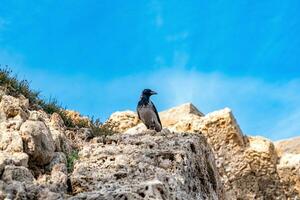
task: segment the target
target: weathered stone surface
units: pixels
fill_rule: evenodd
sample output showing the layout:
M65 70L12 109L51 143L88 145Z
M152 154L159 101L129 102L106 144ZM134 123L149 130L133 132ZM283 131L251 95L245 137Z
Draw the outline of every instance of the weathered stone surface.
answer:
M275 147L278 154L280 156L285 153L296 154L300 154L300 137L294 137L296 138L285 139L287 140L282 140L274 142Z
M28 167L28 160L29 158L27 154L25 153L18 152L16 153L12 153L8 152L0 151L0 175L3 171L5 166L8 165L12 165Z
M184 121L188 122L197 119L204 115L191 103L187 103L182 105L159 113L160 118L163 126L164 127L172 128L173 126L178 125L183 121ZM112 125L114 131L120 133L125 132L131 128L135 127L135 126L141 122L138 118L137 114L135 112L131 111L121 111L123 112L118 111L118 112L113 113L106 122ZM179 130L184 132L189 129Z
M79 127L81 127L90 125L90 119L88 117L84 116L83 116L78 112L70 110L64 110L63 112L65 113L67 117L71 120L73 124Z
M31 182L35 179L34 178L31 172L26 167L22 166L6 165L8 166L5 166L3 174L1 179L5 182L19 181L20 182Z
M14 118L18 118L17 117L24 120L28 117L28 114L25 112L28 108L28 100L24 99L24 97L23 97L19 99L8 95L3 95L5 96L2 96L0 104L0 112L3 112L6 119Z
M131 128L135 126L140 122L136 113L131 111L126 111L118 112L120 111L113 113L105 123L108 124L112 125L113 129L113 131L120 133L124 132Z
M293 195L298 197L299 200L300 198L300 154L296 154L286 153L284 154L283 154L278 165L277 166L278 172L282 182L283 182L287 185L290 190L290 193L293 193Z
M51 192L48 188L44 188L37 185L33 183L28 182L24 182L14 181L7 183L0 181L0 199L11 200L11 199L22 200L34 200L32 199L41 200L61 200L66 199L70 196L68 195L59 193Z
M283 182L290 186L291 190L294 189L296 190L298 195L300 194L300 137L295 137L297 138L293 138L285 140L278 141L274 143L275 145L276 150L280 158L279 159L279 163L277 166L278 171L280 177Z
M164 127L168 127L173 126L182 121L187 119L187 118L191 120L193 119L197 119L200 117L205 116L191 103L187 103L170 109L159 113L160 118L162 123Z
M287 185L283 184L276 169L277 159L277 155L273 143L265 138L259 137L248 137L244 136L237 123L232 113L229 109L225 109L208 114L204 117L198 120L191 122L191 132L202 132L207 138L208 142L212 145L215 155L221 179L224 184L227 198L232 199L278 199L295 198L293 192L288 189Z
M30 109L29 113L29 117L28 120L35 121L42 121L46 123L49 123L50 121L49 115L45 112L42 110L33 110L31 111Z
M67 164L67 160L66 155L62 152L55 152L52 160L51 161L45 168L47 171L52 171L53 168L57 165L62 164L66 166ZM64 172L67 173L67 171Z
M22 199L27 199L26 194L26 190L24 184L25 184L24 182L22 183L17 181L13 181L13 182L7 184L3 182L3 188L2 186L1 191L4 200L5 199L19 199L24 200Z
M173 133L165 130L160 133L148 131L129 135L125 134L109 137L104 143L90 144L85 146L79 153L80 159L75 165L74 171L71 177L72 188L74 193L99 191L99 194L93 194L100 198L101 194L106 199L187 199L223 199L222 186L220 183L212 152L204 137L200 135Z
M291 165L282 165L278 166L278 156L272 142L262 137L248 137L243 134L230 109L228 108L210 113L205 116L190 114L181 114L186 116L181 118L176 115L168 114L170 123L166 123L169 129L176 132L202 133L206 137L208 142L213 148L217 164L218 170L221 176L222 183L224 184L226 195L228 199L289 199L300 198L299 194L297 191L299 179L297 173L298 168ZM126 131L127 134L133 134L147 129L141 124L138 125ZM285 177L283 175L285 170L289 171ZM178 108L173 108L174 112L182 109ZM289 149L290 152L295 152L295 149ZM173 113L169 111L164 111L167 113Z
M161 120L165 129L160 133L147 131L145 126L138 121L136 113L129 111L113 113L108 122L115 127L115 131L124 133L108 137L102 137L91 139L90 129L78 128L85 124L90 124L89 119L76 112L68 112L77 128L67 130L61 117L55 113L50 115L42 110L29 110L29 101L22 96L15 98L2 93L0 89L0 171L1 176L0 185L0 199L129 199L191 199L300 199L300 138L295 138L283 141L275 142L276 149L272 142L262 137L246 137L240 129L230 109L225 109L204 115L191 104L185 104L160 113ZM80 159L76 162L74 172L68 175L66 165L66 156L74 149L80 149ZM74 196L66 195L73 188ZM209 145L214 150L212 155ZM213 155L217 161L215 165ZM223 184L225 189L225 195L223 191Z
M19 133L15 131L11 132L0 130L0 149L1 151L14 152L22 152L23 150L23 144L22 139Z
M42 186L49 189L51 192L60 193L67 193L68 184L67 186L68 177L66 165L62 163L61 163L54 165L51 170L50 174L44 174L40 176L39 177L36 182L40 186Z
M23 123L20 129L20 131L23 141L24 146L24 150L30 157L29 159L37 165L44 165L49 163L53 157L53 154L55 149L55 145L49 130L44 123L45 122L28 120L27 121Z
M47 123L46 123L49 128L51 134L54 141L55 147L55 151L58 152L63 152L67 154L69 154L72 150L72 142L66 137L65 132L65 126L63 121L61 117L57 113L53 113L51 116L50 121Z

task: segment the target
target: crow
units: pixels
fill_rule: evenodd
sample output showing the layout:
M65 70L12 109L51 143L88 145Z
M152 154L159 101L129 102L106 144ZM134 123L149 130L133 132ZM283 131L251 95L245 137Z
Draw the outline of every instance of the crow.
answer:
M140 100L138 103L137 107L137 111L139 119L146 125L147 129L155 130L156 132L160 132L162 129L162 127L160 119L156 108L150 99L150 96L153 95L157 94L157 93L149 89L144 89L141 95Z

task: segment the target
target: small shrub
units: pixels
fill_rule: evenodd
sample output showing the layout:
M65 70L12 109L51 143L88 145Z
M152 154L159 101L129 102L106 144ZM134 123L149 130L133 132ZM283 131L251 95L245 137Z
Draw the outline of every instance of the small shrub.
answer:
M94 120L94 117L89 120L83 120L78 122L74 122L71 117L67 115L64 108L60 105L56 99L51 97L47 100L40 98L40 92L35 91L30 89L29 82L26 80L19 80L16 75L13 75L11 70L7 66L2 69L0 64L0 86L2 86L7 94L12 96L17 97L21 94L25 96L29 101L31 108L35 109L40 108L44 110L48 114L58 113L61 117L68 128L91 128L94 137L98 136L102 136L111 135L115 133L112 128L111 124L107 123L108 124L102 124L99 119Z
M42 101L37 97L39 96L39 92L34 91L30 89L29 84L30 83L26 80L23 80L19 81L17 77L12 75L12 71L7 68L3 68L5 69L0 69L0 84L3 88L4 87L5 92L9 95L17 97L18 96L21 94L25 96L29 101L31 104L38 104Z
M99 119L94 120L93 116L91 122L91 127L90 127L92 131L93 137L105 136L109 136L114 134L117 133L113 130L113 126L114 127L112 123L104 123L106 124L101 123Z
M70 173L74 170L74 166L76 159L77 161L79 157L78 154L78 150L74 150L68 155L67 156L67 169L68 173Z

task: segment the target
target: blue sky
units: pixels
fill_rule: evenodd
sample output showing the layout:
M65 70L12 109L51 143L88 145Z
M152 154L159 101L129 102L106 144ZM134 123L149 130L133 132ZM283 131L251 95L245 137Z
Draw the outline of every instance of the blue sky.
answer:
M135 109L142 88L152 88L160 94L152 99L160 111L185 102L192 102L204 113L227 107L231 108L245 134L254 135L262 135L274 140L300 135L300 11L300 1L296 0L243 1L223 0L210 1L140 0L136 1L128 0L92 0L88 1L78 0L53 1L55 0L26 1L16 0L0 0L0 64L9 66L19 77L31 80L32 87L41 91L45 97L54 96L68 108L78 110L84 114L99 117L104 120L113 112L118 110Z

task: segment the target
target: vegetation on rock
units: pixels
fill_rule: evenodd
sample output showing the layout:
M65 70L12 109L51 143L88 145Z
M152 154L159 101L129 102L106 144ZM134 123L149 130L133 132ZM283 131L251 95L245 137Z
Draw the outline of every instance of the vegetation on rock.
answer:
M17 76L13 74L11 70L7 67L3 68L0 68L0 86L4 90L6 94L16 97L22 95L29 100L30 108L33 110L43 109L46 113L50 114L57 113L61 116L67 128L91 128L93 136L102 136L111 135L115 132L112 130L110 125L103 125L99 119L95 119L93 118L85 120L74 121L63 106L54 98L49 98L48 100L44 100L41 96L39 91L32 90L30 87L29 81L25 80L19 80Z
M78 155L78 150L74 150L68 155L67 156L67 167L68 173L71 173L73 171L74 167L75 161L78 160L79 156Z

